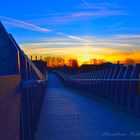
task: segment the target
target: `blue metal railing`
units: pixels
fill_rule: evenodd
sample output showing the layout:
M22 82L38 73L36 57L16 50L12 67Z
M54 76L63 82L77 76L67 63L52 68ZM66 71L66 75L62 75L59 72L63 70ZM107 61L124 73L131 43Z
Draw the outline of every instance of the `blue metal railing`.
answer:
M63 80L66 85L72 88L77 89L90 95L102 100L113 104L118 106L119 107L129 111L135 112L140 115L140 65L136 64L135 66L129 66L131 65L126 66L122 65L113 65L112 68L106 68L101 70L97 70L93 72L81 74L72 75L68 75L61 71L56 71L56 72Z
M35 132L37 129L37 125L39 118L44 94L45 90L46 78L47 77L45 72L42 74L39 70L28 58L20 48L12 36L12 35L7 33L7 32L1 23L0 24L0 90L0 110L1 114L0 119L0 139L5 140L34 140L35 136Z

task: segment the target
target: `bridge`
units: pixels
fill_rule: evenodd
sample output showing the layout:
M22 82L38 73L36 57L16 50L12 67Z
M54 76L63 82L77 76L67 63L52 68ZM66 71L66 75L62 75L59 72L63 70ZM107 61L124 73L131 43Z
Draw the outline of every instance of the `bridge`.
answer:
M140 65L130 66L131 65L126 66L119 64L116 65L112 64L93 70L95 71L79 74L70 74L64 69L57 69L51 73L47 74L45 66L46 64L42 61L33 63L24 53L14 39L11 34L8 33L0 22L0 140L64 140L62 139L70 140L106 140L110 139L121 140L139 140L140 138Z

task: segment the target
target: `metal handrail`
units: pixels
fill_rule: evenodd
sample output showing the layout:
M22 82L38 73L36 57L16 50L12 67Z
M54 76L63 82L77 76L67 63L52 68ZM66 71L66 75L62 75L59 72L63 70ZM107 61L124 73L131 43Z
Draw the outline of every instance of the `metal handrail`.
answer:
M140 82L140 79L67 79L67 81L121 81L119 82L124 81L131 81Z
M67 75L63 72L59 70L58 69L55 73L60 76L63 81L64 84L69 87L77 90L81 92L84 92L84 94L95 97L101 101L104 101L125 110L125 111L129 111L137 114L140 115L140 79L138 79L131 77L130 79L126 78L114 79L112 78L108 79L98 78L94 79L88 78L84 79L80 78L72 78L71 76Z
M61 76L61 77L67 81L133 81L140 82L140 79L101 79L103 78L99 79L96 79L92 78L94 79L89 78L85 79L84 77L84 79L80 78L82 79L76 78L70 78L72 77L64 73L59 71L55 71L55 73L56 73Z

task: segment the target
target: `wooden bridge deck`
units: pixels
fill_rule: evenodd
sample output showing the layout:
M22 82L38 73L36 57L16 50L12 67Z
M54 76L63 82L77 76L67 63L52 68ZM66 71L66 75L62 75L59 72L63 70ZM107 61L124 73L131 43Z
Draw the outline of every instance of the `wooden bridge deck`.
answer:
M36 135L36 140L106 140L110 139L117 140L140 140L140 118L139 118L128 113L112 107L103 103L101 103L90 98L79 94L71 90L64 87L61 83L59 79L54 74L50 74L46 90L46 95L45 95L43 107L37 134Z

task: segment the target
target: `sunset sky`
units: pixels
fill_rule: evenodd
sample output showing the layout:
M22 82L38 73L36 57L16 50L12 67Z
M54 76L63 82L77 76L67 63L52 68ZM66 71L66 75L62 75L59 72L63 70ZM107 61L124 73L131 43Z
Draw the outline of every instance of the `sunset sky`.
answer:
M78 59L81 63L91 58L104 59L108 60L113 62L118 60L122 61L127 58L139 59L140 53L140 7L140 0L31 0L25 1L13 0L11 1L2 1L0 11L0 19L6 27L7 30L11 33L22 48L28 55L49 56L59 56L67 58L72 57Z

